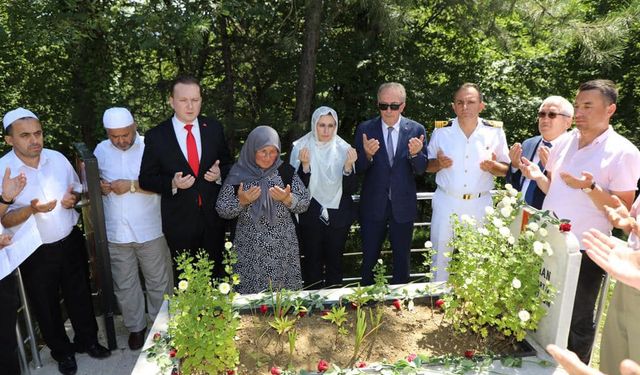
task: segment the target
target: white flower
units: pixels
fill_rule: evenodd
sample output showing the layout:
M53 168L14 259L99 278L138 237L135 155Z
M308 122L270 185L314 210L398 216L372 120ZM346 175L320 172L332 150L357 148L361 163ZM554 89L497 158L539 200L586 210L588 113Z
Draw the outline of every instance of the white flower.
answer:
M512 185L508 183L506 184L505 185L505 189L508 191L514 189Z
M492 221L493 224L498 228L500 228L504 226L504 224L502 220L498 218L494 218Z
M544 228L540 228L538 232L541 237L546 237L548 233L546 229Z
M470 216L466 214L462 214L460 218L461 218L461 222L471 225L475 225L475 219L474 219Z
M500 202L500 205L504 207L512 205L511 204L511 198L507 196L504 196Z
M527 322L530 318L530 314L528 311L524 310L520 310L518 314L519 317L522 322Z
M226 250L230 250L233 246L233 243L229 241L225 242L224 246Z
M535 232L539 230L539 225L537 223L533 222L527 225L528 229L529 229L533 232Z
M511 232L510 232L509 228L505 227L500 227L499 230L500 234L505 237L507 237L511 236Z
M532 231L527 230L524 234L526 238L530 239L534 237L534 233Z
M512 245L515 244L515 238L513 236L509 236L507 240L508 243Z
M506 218L510 217L510 216L513 211L513 209L509 206L507 206L500 209L500 214Z
M505 186L507 191L510 196L515 197L517 196L518 192L519 191L515 189L508 184L508 186Z
M380 258L377 260L378 264L382 264L381 265L383 264L383 260Z
M178 289L182 291L186 290L188 287L188 282L185 280L181 280L178 285Z
M408 301L407 308L409 311L413 311L414 309L414 303L413 299L411 299Z
M482 227L478 229L478 232L481 234L486 236L490 234L489 230L487 228L483 227Z
M224 282L220 284L219 284L218 288L221 293L225 295L229 293L231 289L230 285L228 283Z
M533 244L533 248L536 255L542 256L543 252L544 246L541 242L537 241L536 240Z
M514 277L511 284L513 288L518 289L521 287L521 281L519 279L515 278Z
M472 279L470 278L466 278L465 281L465 285L470 285L472 283Z
M431 241L426 241L424 244L424 248L428 249L433 247L433 245Z
M545 241L543 244L544 248L550 256L553 255L553 250L548 242Z
M491 206L486 206L484 210L487 215L492 215L495 211L493 207Z

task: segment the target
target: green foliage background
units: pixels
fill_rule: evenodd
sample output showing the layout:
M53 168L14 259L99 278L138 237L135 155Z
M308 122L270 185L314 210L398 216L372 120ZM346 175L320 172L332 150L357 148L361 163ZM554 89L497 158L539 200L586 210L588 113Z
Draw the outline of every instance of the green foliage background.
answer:
M22 105L35 111L44 122L47 146L71 154L71 142L82 140L92 146L105 136L101 126L101 113L110 106L121 105L131 108L143 132L171 114L167 101L167 84L178 71L194 74L203 81L204 113L223 120L231 146L237 151L248 130L260 124L270 124L284 134L294 130L293 116L304 25L304 10L310 0L194 0L190 1L158 0L15 0L0 2L0 113ZM433 121L453 117L449 103L456 87L466 81L478 82L485 92L487 106L485 117L503 120L510 143L521 140L536 131L535 110L543 98L554 93L572 99L579 82L594 78L611 78L619 84L621 96L614 122L619 131L637 143L640 89L640 33L638 0L589 0L541 1L449 0L423 1L399 0L325 0L322 8L314 103L332 105L341 116L340 135L351 141L357 123L375 115L375 94L377 86L386 79L403 82L408 90L407 116L424 123L431 132Z

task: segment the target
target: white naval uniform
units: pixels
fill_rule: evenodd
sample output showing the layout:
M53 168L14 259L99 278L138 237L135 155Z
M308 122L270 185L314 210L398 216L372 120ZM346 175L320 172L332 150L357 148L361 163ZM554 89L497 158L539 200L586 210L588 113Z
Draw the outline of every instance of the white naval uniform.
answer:
M490 160L495 152L497 162L510 163L505 133L502 128L490 125L479 118L477 126L468 139L460 127L457 118L444 127L435 129L431 137L428 147L428 159L436 159L438 150L442 150L444 154L453 160L453 165L448 168L442 169L436 173L436 182L438 186L432 202L431 238L434 248L437 252L433 260L433 266L437 267L433 281L446 281L448 277L447 267L449 259L443 254L452 250L447 245L452 236L452 228L450 218L452 214L473 216L477 221L482 220L485 214L485 207L493 205L489 191L494 188L494 177L491 173L481 170L480 163L484 160ZM471 199L462 199L465 194L476 195Z

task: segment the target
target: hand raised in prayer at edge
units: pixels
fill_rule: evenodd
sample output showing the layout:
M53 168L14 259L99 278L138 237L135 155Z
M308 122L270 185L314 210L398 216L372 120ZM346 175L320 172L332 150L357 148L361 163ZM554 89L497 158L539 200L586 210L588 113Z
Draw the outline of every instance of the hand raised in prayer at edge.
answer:
M410 139L408 145L410 156L414 156L418 154L422 149L424 144L424 135L422 135L418 138L419 137L414 137Z
M378 140L374 138L369 139L365 133L363 133L363 148L365 152L365 154L368 160L371 160L376 152L380 149L380 144Z
M214 164L205 172L204 179L209 182L213 182L217 180L221 177L221 171L219 167L220 160L216 160Z
M353 165L357 159L357 152L355 148L351 147L347 150L347 155L344 166L344 172L348 174L352 172L353 169Z
M269 194L274 200L282 202L285 206L290 207L292 202L291 193L291 188L289 184L283 189L278 186L274 186L269 189Z
M438 150L437 154L436 155L440 169L443 169L451 167L453 165L453 161L450 157L446 156L442 150Z
M488 172L492 171L497 162L497 155L493 152L492 151L491 158L492 159L487 159L480 162L480 166L481 170Z
M244 191L243 183L240 183L237 194L239 201L240 205L245 206L249 205L255 201L260 197L261 192L261 188L258 186L254 186Z
M509 152L509 157L511 161L511 165L513 168L520 169L520 162L522 155L522 145L519 143L515 143L510 147Z
M32 213L43 213L51 211L54 209L57 203L57 200L55 199L45 203L39 203L39 199L33 199L30 203Z
M187 189L191 187L195 182L195 177L190 174L187 175L183 177L183 173L181 172L176 172L172 180L172 187L180 189Z
M308 173L310 170L310 153L307 147L305 147L300 150L298 157L299 155L299 160L302 166L305 173Z
M595 229L591 229L583 234L583 244L586 249L587 255L599 266L617 280L639 290L640 288L640 251L635 251L628 247L627 243L615 237L607 235Z

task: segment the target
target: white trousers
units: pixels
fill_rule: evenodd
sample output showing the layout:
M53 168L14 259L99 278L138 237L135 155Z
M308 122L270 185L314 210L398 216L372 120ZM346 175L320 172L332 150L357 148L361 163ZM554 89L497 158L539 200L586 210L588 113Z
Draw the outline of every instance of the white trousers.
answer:
M172 293L174 283L170 252L165 237L161 237L144 243L131 243L121 244L108 242L110 254L111 266L115 294L122 313L125 327L131 332L139 332L147 326L145 315L145 300L141 285L139 274L139 268L144 276L147 295L147 307L151 320L155 320L163 301L164 295Z
M479 198L468 200L460 199L447 194L440 189L437 189L434 194L432 202L432 212L430 238L434 248L437 252L434 256L432 262L432 267L437 267L432 281L448 281L448 274L447 269L450 258L443 254L453 251L448 245L452 237L453 233L451 222L451 215L456 214L459 216L466 214L473 217L479 223L484 219L486 206L492 206L492 199L490 193Z

